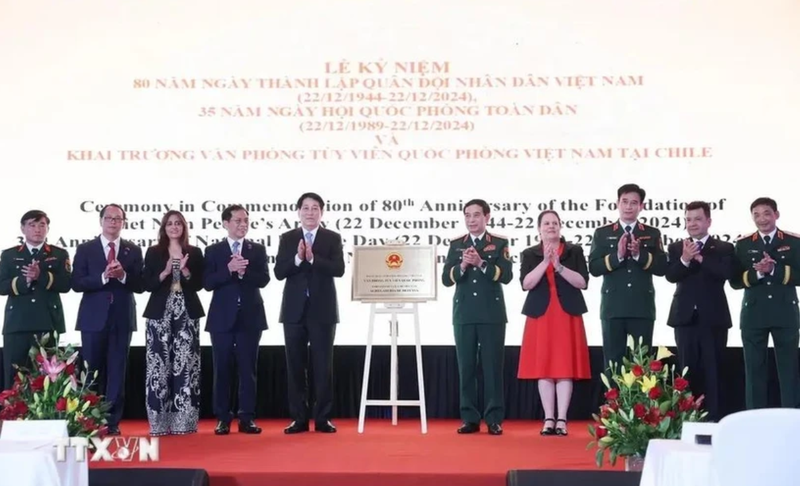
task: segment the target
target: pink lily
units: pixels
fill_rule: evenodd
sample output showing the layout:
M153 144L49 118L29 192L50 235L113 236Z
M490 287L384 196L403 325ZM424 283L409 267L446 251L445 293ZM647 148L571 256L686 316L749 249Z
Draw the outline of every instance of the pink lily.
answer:
M49 361L45 359L41 364L43 371L49 378L51 383L54 383L61 372L66 368L66 364L63 362L57 362L56 356L52 356Z

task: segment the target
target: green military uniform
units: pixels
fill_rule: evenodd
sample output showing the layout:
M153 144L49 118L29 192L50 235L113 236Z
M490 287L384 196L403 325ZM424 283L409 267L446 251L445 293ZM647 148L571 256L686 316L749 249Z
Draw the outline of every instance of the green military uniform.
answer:
M634 259L631 255L619 261L618 254L618 244L626 229L620 221L596 229L594 233L589 258L589 272L596 277L603 277L600 314L603 340L604 367L609 366L609 362L621 363L622 359L626 354L627 336L632 335L637 343L641 337L643 345L652 346L653 331L656 314L653 275L665 276L668 265L668 259L663 247L660 230L641 223L633 223L629 228L635 238L639 240L639 259Z
M741 238L736 243L735 248L739 270L731 281L732 288L745 290L740 315L740 324L745 362L746 404L747 409L767 407L768 366L767 361L768 340L771 333L774 344L777 369L781 392L781 404L785 407L797 408L800 395L800 374L798 370L798 347L800 335L800 317L796 287L800 284L800 238L777 229L767 245L758 232ZM760 278L753 265L762 259L765 252L776 262L773 273Z
M477 370L479 347L484 380L485 411L483 417L487 424L501 424L505 416L503 377L504 352L507 317L502 284L508 284L513 278L512 264L509 254L508 239L485 232L479 241L474 243L469 233L451 240L448 255L443 269L442 280L445 287L456 286L453 301L453 322L460 381L460 410L462 420L467 423L480 424L481 414L478 409ZM472 266L462 273L460 266L463 252L473 245L486 264L483 269Z
M65 333L65 320L60 295L70 290L71 269L69 256L66 250L45 243L34 255L25 244L7 249L0 256L0 295L8 296L6 303L3 330L3 363L5 387L7 389L13 385L14 369L12 364L29 367L28 354L31 346L35 345L35 337L54 331ZM38 261L40 272L37 280L28 285L22 272L25 265L31 264L34 260Z

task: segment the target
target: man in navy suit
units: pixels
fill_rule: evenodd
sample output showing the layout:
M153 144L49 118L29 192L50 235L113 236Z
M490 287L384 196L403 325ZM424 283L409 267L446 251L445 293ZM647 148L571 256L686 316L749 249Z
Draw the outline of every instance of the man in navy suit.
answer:
M309 431L309 419L314 419L316 432L335 433L337 428L330 422L332 407L332 359L336 325L339 321L337 297L334 278L344 275L343 243L340 234L319 226L325 206L322 197L313 193L305 193L298 199L297 206L301 227L282 234L276 259L275 272L277 280L285 280L280 320L284 325L285 346L288 376L288 399L292 423L285 429L285 433L290 434ZM306 385L306 377L308 369L309 345L313 371L313 384L315 403L310 417Z
M127 361L132 333L137 330L137 317L134 293L143 293L142 267L143 261L141 248L119 236L126 220L124 211L119 205L109 204L100 211L101 236L77 246L70 287L76 292L83 293L78 312L76 330L81 332L81 355L91 372L98 371L96 384L111 406L108 419L108 435L120 435L119 424L122 416L124 403Z
M690 387L695 396L705 395L705 408L711 421L721 420L721 376L722 362L729 330L732 326L731 316L725 291L725 284L735 273L735 254L733 245L710 236L708 231L711 224L710 205L704 202L690 202L685 209L686 228L690 238L674 242L668 248L669 266L665 276L668 281L677 284L668 319L667 325L674 328L680 369L687 367Z
M260 290L266 286L270 280L266 250L264 246L245 238L249 228L249 212L238 204L226 208L222 213L223 226L228 232L227 238L208 247L205 253L204 289L213 293L205 328L211 335L214 368L213 407L218 423L215 432L218 436L230 433L230 425L233 415L230 404L232 371L235 363L238 371L239 432L257 434L262 431L254 422L256 403L257 364L260 339L263 331L267 329L267 320L263 301Z

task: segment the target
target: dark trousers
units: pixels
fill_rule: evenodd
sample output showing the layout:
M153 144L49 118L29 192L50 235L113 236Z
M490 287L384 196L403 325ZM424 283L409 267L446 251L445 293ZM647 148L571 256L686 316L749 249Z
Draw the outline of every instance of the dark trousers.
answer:
M767 361L768 341L770 333L773 337L776 365L780 388L781 402L782 407L793 408L798 407L798 400L800 380L800 373L798 369L798 345L800 338L797 328L750 328L741 330L745 365L745 371L746 409L764 408L768 407L768 365Z
M257 368L258 354L262 330L247 330L242 321L245 317L240 310L232 330L228 332L211 332L213 364L213 411L218 420L229 424L234 416L231 408L233 372L234 366L238 371L238 411L237 416L240 422L246 422L254 419L256 406Z
M720 374L724 352L727 346L728 329L724 327L717 327L692 325L675 328L675 336L679 366L679 372L688 367L686 378L689 382L692 394L697 397L705 395L703 407L708 413L707 420L714 422L719 421L722 417L721 405L722 401L721 397L722 391Z
M118 320L109 319L104 329L97 332L81 331L81 355L90 377L97 370L98 375L95 381L95 386L98 393L105 395L105 400L111 404L109 411L108 426L118 426L123 414L128 356L132 334L127 324L120 324Z
M38 332L34 333L24 332L5 334L3 337L3 382L5 390L13 388L14 378L17 371L13 366L14 365L30 369L32 365L29 357L29 353L32 346L36 345L35 337L38 336L40 340L48 332ZM47 344L48 347L55 345L54 336L51 332L50 339Z
M610 361L616 364L618 370L623 358L628 353L627 344L628 335L633 336L634 342L638 346L639 340L650 349L652 346L652 341L654 325L654 321L649 319L635 318L613 318L601 320L603 343L603 352L604 356L603 369L608 368Z
M283 327L288 378L288 402L291 419L301 424L307 424L311 418L318 424L324 424L330 419L332 411L332 363L336 324L316 322L307 319L307 307L298 323L285 323ZM313 397L308 396L307 378L310 358L313 381ZM313 409L309 410L309 405L313 400Z
M474 324L453 326L459 373L460 416L463 422L479 424L482 416L487 424L502 424L505 415L503 375L504 365L504 352L506 324ZM485 408L482 415L478 407L478 371L479 361L483 372Z

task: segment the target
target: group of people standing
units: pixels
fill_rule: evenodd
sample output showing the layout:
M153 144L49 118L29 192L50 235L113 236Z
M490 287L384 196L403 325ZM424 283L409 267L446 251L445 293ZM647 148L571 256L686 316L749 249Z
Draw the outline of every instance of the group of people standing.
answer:
M647 194L640 186L626 183L617 192L619 220L595 230L588 259L581 246L564 239L559 213L548 209L537 216L539 243L521 252L519 282L526 296L521 313L526 316L517 377L536 380L544 413L543 435L567 436L567 418L574 381L592 378L583 317L588 310L583 295L592 277L602 277L600 314L605 366L620 365L629 335L651 348L656 315L654 277L663 277L677 285L666 325L674 328L680 368L688 367L694 394L705 394L710 420L721 419L720 370L732 322L724 285L744 290L740 321L744 352L747 409L767 406L767 346L770 335L774 342L783 407L800 406L800 374L798 367L800 317L796 288L800 281L800 238L777 228L778 206L771 198L757 198L749 208L758 231L738 239L735 245L710 236L711 208L703 201L687 203L684 214L688 236L664 249L661 231L638 221ZM0 255L0 295L7 295L3 334L5 388L13 386L15 365L26 366L35 335L66 331L60 295L71 290L82 294L75 328L81 332L81 356L91 371L98 371L98 389L111 404L108 433L120 434L128 351L137 320L135 293L151 293L145 309L147 410L152 435L196 433L199 416L200 374L200 319L211 336L213 363L213 410L217 419L216 434L228 434L235 416L241 433L261 433L255 422L257 361L261 334L268 326L261 290L271 282L266 247L246 237L250 224L248 210L236 204L225 208L221 216L227 237L203 250L189 244L188 223L178 210L163 215L156 244L145 251L120 236L127 218L121 205L109 204L100 211L101 235L77 247L73 265L66 250L46 243L50 220L43 211L29 211L20 219L24 242ZM298 227L281 235L274 271L276 279L285 281L279 319L283 324L288 380L288 401L292 422L283 431L288 434L308 431L313 420L316 432L332 433L332 354L339 314L335 281L345 270L342 236L320 225L325 205L319 194L305 193L297 200ZM444 286L454 287L452 319L459 372L460 434L477 433L483 420L492 435L502 435L505 414L503 377L507 315L503 289L514 277L508 239L487 231L491 208L483 199L472 199L463 208L467 233L451 240L441 278ZM238 411L230 403L234 367L238 370ZM478 409L478 371L483 371L485 407ZM207 316L198 295L202 289L213 293ZM305 384L310 359L313 370L313 401Z
M723 417L721 377L724 353L732 320L724 286L744 290L740 319L745 364L746 408L766 408L768 375L767 353L769 336L774 340L782 407L800 407L800 364L798 360L800 317L796 287L800 282L800 237L777 228L778 210L775 200L763 196L751 202L750 211L757 230L730 244L710 235L711 211L710 204L698 200L685 205L684 217L688 237L670 244L665 251L661 230L638 221L647 193L636 184L626 184L617 189L618 220L595 230L587 259L581 246L567 241L561 234L562 224L557 211L545 210L537 216L539 243L521 252L519 282L527 294L521 313L526 316L517 374L519 379L536 379L544 415L542 435L567 436L567 418L574 381L592 378L583 317L588 310L583 296L591 277L602 278L600 307L604 368L619 368L625 355L629 336L652 349L656 314L654 278L663 277L676 287L666 324L674 330L680 370L687 367L693 393L704 396L709 419L716 422ZM461 434L479 432L482 419L491 435L503 433L504 401L503 371L505 329L508 322L502 287L513 279L508 239L485 230L491 218L489 203L479 198L465 203L464 214L468 233L452 239L442 275L443 285L456 287L453 298L453 317L460 383ZM478 361L484 378L484 410L478 410Z
M136 293L151 293L143 314L146 319L146 403L151 435L186 434L197 432L200 394L200 319L206 317L205 329L211 336L213 363L213 410L217 420L216 435L229 434L234 416L238 419L238 432L253 434L262 432L255 422L257 362L261 334L268 326L261 290L271 282L266 247L246 237L250 225L248 210L238 204L224 208L221 217L227 236L204 251L189 244L189 228L182 213L170 210L162 217L157 244L147 249L144 258L140 247L120 237L127 218L121 205L109 204L100 211L101 235L77 247L73 264L66 250L45 243L51 219L39 210L26 212L20 220L25 243L5 250L0 257L0 295L8 295L4 324L4 387L12 388L16 365L28 367L28 351L41 334L66 331L60 294L72 290L82 294L75 329L81 332L81 358L91 372L98 371L97 386L109 404L108 435L120 435L119 424L123 414L127 362L132 333L137 331ZM277 279L285 281L280 317L284 330L291 418L285 433L307 432L313 419L316 432L337 432L330 418L332 408L331 369L335 331L339 319L334 278L344 275L343 243L339 234L320 226L325 201L316 193L305 193L297 200L299 227L282 234L274 271ZM238 378L238 410L233 411L230 403L234 367ZM309 356L313 367L313 406L306 385ZM213 293L207 315L198 295L202 289Z

